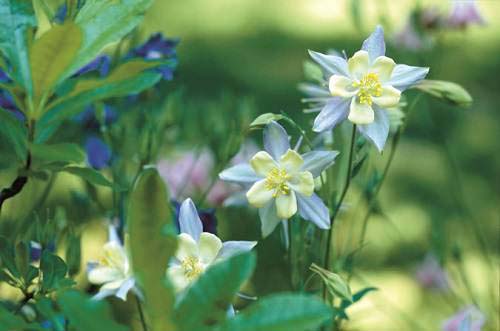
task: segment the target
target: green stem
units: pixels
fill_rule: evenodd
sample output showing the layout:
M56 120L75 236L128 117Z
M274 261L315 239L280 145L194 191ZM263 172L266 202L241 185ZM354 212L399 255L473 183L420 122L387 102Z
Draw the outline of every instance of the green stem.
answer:
M135 296L137 307L139 314L142 327L143 331L148 331L148 329L144 313L140 299L136 296Z
M338 201L332 214L331 221L331 226L327 238L325 255L323 265L323 269L329 270L330 266L330 259L331 245L333 233L333 225L337 215L345 198L347 192L350 185L351 180L352 166L354 153L354 149L356 137L356 126L357 125L353 124L352 130L350 147L346 178L344 186L342 192ZM327 290L325 285L323 283L323 300L327 300Z

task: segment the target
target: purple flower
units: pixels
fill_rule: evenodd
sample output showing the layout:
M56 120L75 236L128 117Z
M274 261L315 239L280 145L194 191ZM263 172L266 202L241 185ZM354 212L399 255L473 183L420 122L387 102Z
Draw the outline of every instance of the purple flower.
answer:
M203 232L211 233L217 235L217 219L215 213L215 208L210 208L208 209L201 209L197 210L198 216L202 223ZM174 208L175 212L175 222L178 232L180 232L179 214L181 205L178 201L172 200L172 204Z
M486 24L485 20L481 14L475 0L463 0L461 1L453 1L453 6L450 14L448 18L448 24L450 27L463 29L473 24L482 25Z
M160 33L156 33L149 38L145 43L131 50L127 57L140 57L149 60L165 60L169 59L174 61L174 64L177 60L176 47L179 42L179 38L166 38ZM162 75L163 79L168 80L173 80L173 72L176 65L167 64L159 67L157 69Z
M81 123L85 128L94 129L99 129L100 125L95 113L95 105L87 105L84 111L75 116L74 119L77 122ZM104 105L104 121L106 125L112 124L117 118L117 113L112 107L108 105Z
M88 73L91 72L97 71L101 77L102 77L106 76L109 72L110 68L111 60L110 56L106 55L100 55L93 60L89 63L78 70L73 76L73 77L77 77Z
M30 255L31 261L38 261L41 259L42 251L42 246L40 243L33 241L31 241L30 244Z
M96 169L100 169L104 168L108 166L111 160L111 150L108 145L105 144L101 139L94 136L92 136L86 139L85 145L85 149L87 154L87 160L90 165L91 166Z
M445 270L444 270L435 256L430 254L425 257L423 262L419 265L416 273L416 277L419 282L422 286L426 288L444 291L449 290L450 286L448 276Z
M6 72L4 72L1 68L0 70L0 83L5 83L10 81L10 79Z
M485 317L483 313L474 305L470 305L461 310L454 315L443 323L442 328L443 331L480 331L485 322Z

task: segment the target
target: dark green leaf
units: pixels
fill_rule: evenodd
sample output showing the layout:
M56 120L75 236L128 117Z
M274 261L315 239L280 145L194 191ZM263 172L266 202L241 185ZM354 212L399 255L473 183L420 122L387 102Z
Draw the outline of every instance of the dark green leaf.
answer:
M67 271L67 267L65 262L58 256L54 255L47 251L44 251L41 260L40 264L40 268L42 272L42 290L46 292L59 287L62 285L61 281L65 278Z
M41 165L53 163L60 163L64 164L71 163L82 163L85 159L85 153L78 145L71 143L62 143L58 144L53 144L49 145L45 144L33 144L30 149L31 154L33 159L33 163L37 165Z
M0 50L8 60L8 61L13 68L12 73L12 79L16 81L19 85L25 88L30 96L32 93L32 89L28 49L28 43L29 29L36 25L36 20L31 0L0 0Z
M107 179L99 172L91 168L85 167L69 166L61 169L61 171L70 173L79 177L94 185L104 186L112 188L117 188L112 182Z
M130 329L113 321L106 303L102 301L90 300L78 292L74 291L68 291L59 295L58 299L59 307L67 318L69 323L74 331L126 331Z
M7 269L11 275L15 278L20 278L21 275L16 265L15 258L15 253L13 245L4 237L0 235L0 262L1 262L0 266Z
M53 327L54 331L63 331L65 330L63 322L61 321L60 314L55 311L51 300L47 298L41 298L36 300L36 309L43 317L45 319L51 322Z
M81 265L81 236L73 235L68 236L68 241L66 253L66 259L68 267L68 272L70 277L75 276L79 273Z
M333 311L317 298L310 296L295 294L277 294L260 300L231 319L219 327L216 331L302 331L315 329L331 318Z
M19 160L25 160L27 155L27 130L25 125L20 121L16 118L8 111L0 108L0 135L5 141L3 142L11 146L16 155Z
M0 331L30 331L43 330L43 328L33 323L29 323L25 321L22 317L16 315L8 311L0 304Z
M210 268L191 286L186 294L176 308L175 314L177 318L178 324L183 326L186 330L195 330L207 324L212 324L217 321L223 320L227 314L227 310L232 300L245 281L249 279L255 266L255 256L250 253L235 256L225 261L217 263Z
M16 246L15 259L17 269L20 273L25 280L29 270L30 264L30 249L28 244L23 242L19 242Z
M168 262L175 252L176 248L176 237L173 231L168 231L169 228L173 228L173 221L167 189L156 169L149 168L142 171L136 182L129 199L127 224L129 229L132 264L135 276L142 288L145 296L145 301L152 331L173 330L172 312L174 301L174 293L170 286L165 286L165 272L167 268Z

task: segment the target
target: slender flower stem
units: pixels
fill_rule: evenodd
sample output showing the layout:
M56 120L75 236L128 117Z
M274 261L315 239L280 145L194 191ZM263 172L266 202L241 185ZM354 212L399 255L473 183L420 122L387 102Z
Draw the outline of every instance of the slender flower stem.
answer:
M137 296L135 296L137 307L139 314L143 331L148 331L148 329L144 313L140 300Z
M342 192L338 201L332 214L331 221L331 227L328 233L327 239L326 246L325 256L323 264L324 269L329 270L330 266L330 259L331 245L333 233L333 225L337 215L342 205L351 182L351 177L355 143L356 137L356 126L354 123L352 130L350 147L346 178L344 186ZM325 284L323 284L323 298L326 302L327 294L327 290Z

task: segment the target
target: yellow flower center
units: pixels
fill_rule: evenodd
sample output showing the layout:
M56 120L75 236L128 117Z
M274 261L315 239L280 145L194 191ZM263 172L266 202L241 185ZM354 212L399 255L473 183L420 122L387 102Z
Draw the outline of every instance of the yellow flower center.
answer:
M372 105L372 96L378 97L382 95L382 86L376 73L368 73L358 82L353 82L353 87L359 88L358 96L360 104L365 104Z
M280 195L286 195L290 194L290 188L286 182L290 180L291 176L287 173L285 169L273 168L268 174L266 178L265 187L269 190L274 190L273 197L277 198L276 197Z
M198 277L203 271L203 267L198 258L190 256L182 261L181 264L181 268L182 266L185 276L190 280L192 280Z

